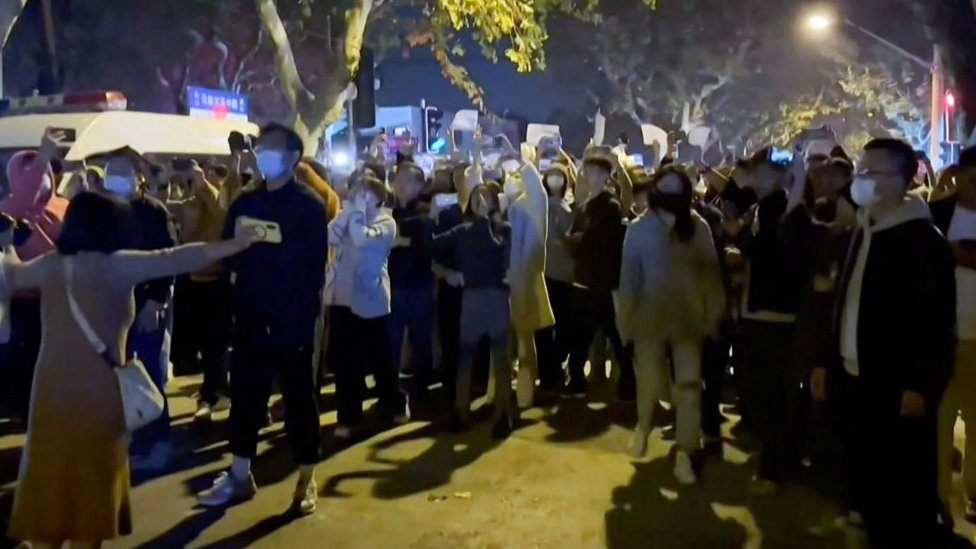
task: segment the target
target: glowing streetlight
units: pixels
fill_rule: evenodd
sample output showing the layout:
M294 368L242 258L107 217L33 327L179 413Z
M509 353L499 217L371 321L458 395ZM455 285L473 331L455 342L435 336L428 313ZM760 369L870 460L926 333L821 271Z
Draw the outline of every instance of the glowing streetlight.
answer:
M833 25L833 20L829 16L822 14L814 14L808 17L807 22L808 27L816 31L822 31L827 29Z

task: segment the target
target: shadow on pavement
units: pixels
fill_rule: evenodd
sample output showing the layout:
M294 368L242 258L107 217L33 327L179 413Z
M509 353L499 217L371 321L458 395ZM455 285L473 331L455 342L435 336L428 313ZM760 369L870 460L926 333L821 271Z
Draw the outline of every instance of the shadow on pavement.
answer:
M346 497L339 487L345 481L364 479L374 480L372 496L381 499L395 499L430 491L449 483L455 471L469 465L502 442L490 436L491 422L481 422L464 433L455 435L445 433L439 424L431 423L421 428L393 436L372 445L367 459L369 463L392 466L392 469L356 471L330 476L319 493L324 497ZM429 438L433 442L430 447L417 456L407 460L394 460L382 457L382 452L404 442ZM519 428L526 426L524 419Z
M224 517L226 511L222 509L213 509L199 512L184 519L172 528L153 539L139 545L139 549L178 547L185 547L191 544L205 530Z
M252 526L238 533L204 546L209 549L218 549L241 548L248 547L263 538L296 520L300 515L290 511L277 515L268 517L258 522Z
M669 456L644 464L634 464L635 472L628 485L614 489L612 495L612 508L605 516L606 546L611 549L635 547L670 548L788 547L792 549L827 549L846 546L842 531L830 537L814 537L806 531L828 511L824 503L814 503L815 498L797 496L802 488L787 486L782 491L768 495L753 495L748 491L754 468L752 461L740 465L717 459L706 459L699 469L700 483L690 487L680 485L673 477L673 458Z

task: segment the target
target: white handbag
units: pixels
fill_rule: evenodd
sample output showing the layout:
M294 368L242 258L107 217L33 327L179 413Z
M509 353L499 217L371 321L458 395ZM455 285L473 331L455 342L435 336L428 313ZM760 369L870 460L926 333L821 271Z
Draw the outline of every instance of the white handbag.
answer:
M66 273L65 287L70 310L76 322L96 352L101 356L116 375L120 391L124 418L127 430L131 433L161 417L165 403L165 398L151 378L142 362L135 356L124 364L119 364L111 354L105 344L95 332L82 312L71 291L72 265L71 259L65 258Z

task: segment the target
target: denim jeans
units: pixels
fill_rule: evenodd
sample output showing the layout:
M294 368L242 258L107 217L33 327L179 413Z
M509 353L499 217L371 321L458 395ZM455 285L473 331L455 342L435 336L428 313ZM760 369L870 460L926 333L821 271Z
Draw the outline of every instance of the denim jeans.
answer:
M388 331L391 349L392 363L397 371L406 371L422 377L429 377L433 363L432 343L434 314L434 301L433 288L408 288L406 289L393 289L391 297L391 313L388 319ZM405 330L409 341L410 357L408 365L401 365L401 353Z

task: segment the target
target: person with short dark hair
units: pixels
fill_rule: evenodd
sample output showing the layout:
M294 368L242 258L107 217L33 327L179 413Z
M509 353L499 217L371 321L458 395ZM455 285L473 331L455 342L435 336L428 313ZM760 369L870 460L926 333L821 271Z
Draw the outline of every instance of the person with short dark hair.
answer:
M194 244L152 252L128 250L135 228L130 202L112 194L80 193L69 206L56 251L21 264L11 248L12 234L8 230L0 238L4 251L4 295L21 288L40 289L44 336L37 367L27 435L8 534L12 538L60 548L64 542L79 542L97 546L103 541L131 533L132 518L129 503L128 441L118 380L111 363L92 346L69 307L70 293L87 322L106 345L113 364L126 364L126 338L135 316L132 297L137 286L147 281L197 270L247 249L254 241L253 232L245 231L228 240L207 244Z
M101 191L119 196L129 201L136 225L132 248L147 251L170 248L176 244L176 229L173 217L162 202L146 194L146 176L150 166L135 150L125 147L106 154L105 176ZM128 356L139 356L159 389L164 395L169 365L169 326L168 317L172 312L172 296L174 279L170 277L143 283L135 289L137 320L128 339ZM156 470L165 468L172 454L171 429L167 405L161 417L133 435L130 450L135 457L133 468Z
M318 319L322 312L322 296L328 252L326 213L325 203L312 189L295 181L295 169L303 154L302 140L290 128L271 124L264 129L253 150L253 159L259 182L254 189L241 194L230 207L224 227L224 236L233 234L237 228L259 223L275 230L265 237L274 243L257 247L225 263L233 282L233 302L234 334L232 338L230 435L229 444L233 459L230 471L219 476L211 488L198 494L198 502L205 507L218 507L253 498L257 490L251 470L251 461L256 455L259 429L265 425L273 380L278 378L285 407L285 427L295 460L299 465L299 477L292 502L292 510L305 515L313 513L317 506L317 490L313 468L320 458L319 437L318 392L313 363Z
M749 208L738 221L730 215L726 224L748 265L741 303L738 344L735 350L735 373L740 379L740 400L743 410L758 432L761 444L757 475L752 490L758 493L772 492L787 477L794 462L791 441L794 411L800 389L800 375L793 360L792 347L800 301L812 272L815 238L812 221L804 201L805 174L796 172L803 166L799 155L791 165L771 161L770 147L757 152L751 159L737 166L736 176L744 179L740 198L744 206L752 201L744 196L750 194L758 199L758 205Z
M582 184L577 186L586 197L568 237L575 260L575 283L581 286L574 309L575 324L572 350L569 363L569 381L566 387L567 396L582 397L588 392L584 371L590 347L598 330L602 330L609 339L621 370L617 397L628 402L635 398L635 380L630 354L625 348L617 330L613 294L619 285L621 257L625 232L623 207L610 188L610 180L613 170L613 163L605 157L591 157L584 160ZM596 368L604 368L604 364L596 364Z
M934 224L926 203L907 194L916 172L916 154L909 144L895 139L877 139L868 143L851 189L852 198L860 207L857 224L840 278L834 327L838 353L832 383L827 383L845 405L849 480L855 509L862 514L870 542L877 547L932 547L938 534L937 451L936 418L943 394L951 376L955 346L956 297L953 256L949 246ZM898 479L897 490L891 491L892 479Z
M421 199L426 177L420 167L411 163L403 163L397 166L393 178L393 192L395 199L392 215L397 224L397 234L389 260L392 305L389 320L389 333L391 345L391 357L395 371L402 372L412 379L411 387L415 395L424 397L433 372L434 275L432 268L432 241L434 224L430 216L430 205ZM409 363L400 365L405 331L409 340Z

